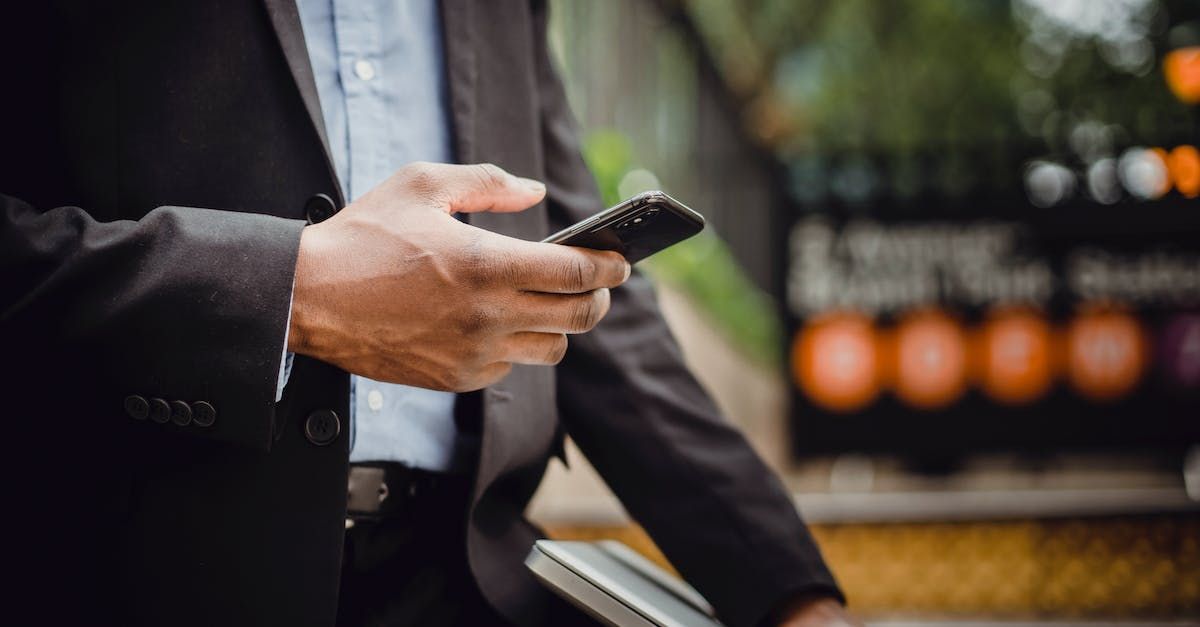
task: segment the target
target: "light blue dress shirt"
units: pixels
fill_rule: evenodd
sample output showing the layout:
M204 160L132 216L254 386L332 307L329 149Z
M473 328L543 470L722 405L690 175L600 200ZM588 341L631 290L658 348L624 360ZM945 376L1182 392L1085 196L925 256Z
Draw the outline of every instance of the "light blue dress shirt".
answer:
M299 0L297 4L319 96L336 172L348 201L354 200L390 176L404 164L418 160L448 162L452 156L446 99L440 17L436 0ZM477 449L475 438L457 432L453 413L455 394L375 381L364 377L351 376L351 461L393 461L433 471L463 471Z

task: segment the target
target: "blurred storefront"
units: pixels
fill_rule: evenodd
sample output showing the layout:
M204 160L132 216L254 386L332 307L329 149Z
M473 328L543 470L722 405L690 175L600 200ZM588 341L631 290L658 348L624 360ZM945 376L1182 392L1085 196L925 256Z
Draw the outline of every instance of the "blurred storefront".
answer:
M1200 280L1200 4L1183 0L964 0L953 2L870 0L632 0L586 3L553 2L553 41L587 139L587 154L608 201L659 186L708 215L713 229L647 264L662 286L664 306L693 366L722 405L791 486L858 610L873 619L1200 621ZM562 537L618 537L656 554L580 458L568 470L554 468L531 514Z

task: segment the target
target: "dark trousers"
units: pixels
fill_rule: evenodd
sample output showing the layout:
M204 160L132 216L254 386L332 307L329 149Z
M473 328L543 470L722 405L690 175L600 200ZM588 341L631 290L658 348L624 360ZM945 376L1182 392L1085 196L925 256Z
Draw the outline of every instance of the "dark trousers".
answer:
M354 525L346 531L338 618L340 627L381 626L488 626L509 624L490 607L476 585L468 567L465 538L466 513L470 487L469 480L445 480L429 488L419 481L409 485L399 479L390 481L389 492L378 515L354 519Z

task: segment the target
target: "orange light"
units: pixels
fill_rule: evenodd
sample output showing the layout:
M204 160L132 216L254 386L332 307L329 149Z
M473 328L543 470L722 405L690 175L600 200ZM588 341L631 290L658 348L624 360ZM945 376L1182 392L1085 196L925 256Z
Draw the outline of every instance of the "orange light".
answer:
M1163 71L1168 86L1178 99L1189 104L1195 104L1200 103L1200 45L1176 49L1166 54L1163 61Z
M872 322L863 315L852 313L839 313L812 320L796 335L793 345L792 356L793 373L798 386L814 403L828 410L839 412L852 412L863 408L872 402L879 393L878 370L878 342Z
M1054 376L1052 353L1052 334L1050 326L1043 317L1032 311L1021 309L996 311L979 329L979 383L984 392L998 402L1013 404L1029 403L1042 397L1051 386Z
M1194 146L1188 145L1176 146L1167 156L1166 162L1170 178L1174 183L1176 188L1180 193L1189 198L1194 198L1200 195L1200 152Z
M1066 361L1068 380L1081 395L1096 401L1115 400L1131 392L1140 381L1148 360L1146 340L1139 322L1131 315L1116 311L1093 311L1077 315L1066 328Z
M893 340L894 370L894 383L896 395L909 405L921 409L937 409L950 405L965 392L967 380L967 354L965 333L959 323L945 314L933 310L909 315L896 327Z

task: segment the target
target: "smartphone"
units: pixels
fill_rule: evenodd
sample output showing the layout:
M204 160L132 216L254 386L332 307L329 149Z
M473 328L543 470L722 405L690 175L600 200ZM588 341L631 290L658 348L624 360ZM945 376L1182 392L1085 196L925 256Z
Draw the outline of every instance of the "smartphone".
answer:
M661 191L649 191L637 195L546 238L543 242L602 250L611 250L621 253L631 264L637 262L698 233L704 228L705 219L698 213Z

